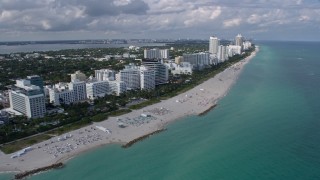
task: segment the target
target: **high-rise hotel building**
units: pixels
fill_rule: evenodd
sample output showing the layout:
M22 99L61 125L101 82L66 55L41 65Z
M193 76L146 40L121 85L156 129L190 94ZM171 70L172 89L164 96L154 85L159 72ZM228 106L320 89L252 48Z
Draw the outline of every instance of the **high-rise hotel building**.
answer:
M211 36L209 40L209 53L213 54L217 54L218 52L218 48L220 44L220 39L219 41L218 37L214 36Z
M227 60L228 60L227 47L222 45L221 44L218 48L218 53L217 55L218 63L221 63Z
M29 80L23 79L22 80L18 80L16 81L16 85L9 91L10 107L11 109L20 113L27 116L29 118L37 118L44 117L46 113L45 99L44 94L40 87L38 86L32 85Z
M70 104L76 102L82 101L87 99L86 88L86 82L77 80L76 78L76 80L67 84L65 83L59 83L55 85L54 86L54 87L49 89L50 102L54 104L52 105Z
M141 66L140 69L140 87L141 89L150 90L155 89L155 71L153 70L151 70L144 66Z
M241 50L243 50L243 45L244 39L242 35L240 34L238 34L235 38L235 45L237 46L241 46Z
M86 92L86 82L78 80L76 80L74 81L69 83L69 89L73 90L74 92L74 100L77 101L81 101L86 100L87 97Z
M126 65L124 69L119 71L119 73L117 78L118 81L122 81L126 84L126 88L130 90L131 89L140 89L140 71L139 67L132 64L128 64L130 65Z
M108 81L91 81L86 83L86 90L87 98L89 99L93 99L101 97L103 97L107 94L109 93L109 85Z
M188 62L196 69L201 69L208 65L210 65L209 53L200 52L202 53L187 54L183 54L183 62Z
M155 72L155 85L166 84L168 82L169 76L168 67L165 65L164 65L162 61L155 60L143 59L141 65L146 67L146 68Z

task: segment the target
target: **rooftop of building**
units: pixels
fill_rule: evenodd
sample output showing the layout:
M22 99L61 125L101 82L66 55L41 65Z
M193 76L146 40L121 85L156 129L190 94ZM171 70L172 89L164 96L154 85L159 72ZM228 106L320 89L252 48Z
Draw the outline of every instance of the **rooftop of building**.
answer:
M161 59L156 59L158 58L151 59L146 58L142 59L142 62L148 62L157 63L161 63Z
M33 85L29 85L31 86L20 87L14 86L11 90L17 93L23 94L28 96L42 94L41 88L37 86Z

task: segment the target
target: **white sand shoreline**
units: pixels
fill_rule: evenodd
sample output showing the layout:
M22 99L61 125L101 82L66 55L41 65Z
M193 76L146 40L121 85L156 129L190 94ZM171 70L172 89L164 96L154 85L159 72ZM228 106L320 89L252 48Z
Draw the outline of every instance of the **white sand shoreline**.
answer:
M105 121L93 124L58 137L54 137L50 139L32 146L34 149L19 157L11 158L15 153L7 155L0 153L0 172L18 172L26 171L50 165L59 162L66 162L79 154L93 149L98 147L105 146L109 144L125 144L144 135L149 134L158 130L163 129L170 123L187 116L194 115L198 115L208 110L227 94L231 87L236 81L244 67L256 54L259 49L257 46L255 51L250 56L226 69L218 74L214 77L191 89L186 92L169 99L143 108L139 110L135 110L127 114L116 117L112 117ZM120 121L128 126L122 129L117 125ZM153 116L145 118L141 117L141 113ZM103 128L106 128L104 132Z

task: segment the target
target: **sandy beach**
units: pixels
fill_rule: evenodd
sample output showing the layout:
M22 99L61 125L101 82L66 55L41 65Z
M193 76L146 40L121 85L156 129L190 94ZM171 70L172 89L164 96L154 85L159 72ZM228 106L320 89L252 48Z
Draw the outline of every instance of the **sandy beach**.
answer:
M183 117L191 115L198 115L214 106L222 98L227 94L229 90L236 81L244 67L255 55L258 50L258 46L255 51L250 56L243 60L226 69L212 78L184 93L158 103L127 114L116 117L112 117L102 122L92 124L92 125L52 138L48 140L34 145L18 156L18 152L6 155L0 152L0 172L17 171L26 171L50 165L59 162L64 162L73 157L83 152L94 149L94 148L112 143L125 144L137 138L165 128L167 124ZM119 124L125 126L120 128Z

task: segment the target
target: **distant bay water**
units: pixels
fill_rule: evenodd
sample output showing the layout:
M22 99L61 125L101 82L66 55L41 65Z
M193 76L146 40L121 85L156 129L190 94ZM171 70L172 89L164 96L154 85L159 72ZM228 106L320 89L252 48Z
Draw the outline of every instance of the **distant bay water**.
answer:
M147 46L163 46L166 44L160 43L139 43L135 44L37 44L17 45L0 45L0 54L7 54L20 52L24 52L45 51L54 51L66 49L76 49L95 48L109 48L114 47L112 48L123 47L128 47L132 45L140 47Z
M246 180L251 179L268 180L272 179L283 180L315 180L320 179L320 109L320 58L318 54L320 43L298 42L260 42L260 51L257 55L245 68L239 79L225 98L221 100L216 108L205 116L200 117L194 116L187 117L169 125L168 130L138 143L127 149L123 149L118 145L110 145L87 152L69 161L63 169L54 170L31 177L30 180L99 179L121 180L130 179L160 180L164 179L174 180L178 179L191 180L197 179L232 180ZM0 179L7 179L9 175L2 174Z

